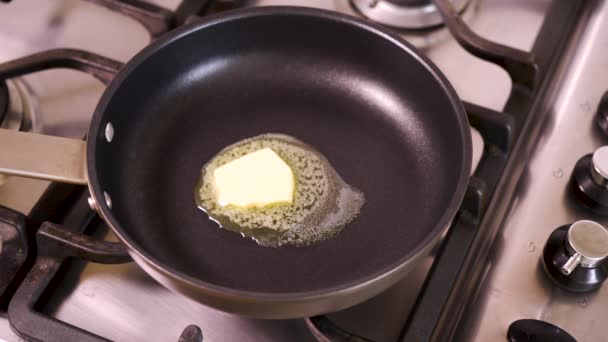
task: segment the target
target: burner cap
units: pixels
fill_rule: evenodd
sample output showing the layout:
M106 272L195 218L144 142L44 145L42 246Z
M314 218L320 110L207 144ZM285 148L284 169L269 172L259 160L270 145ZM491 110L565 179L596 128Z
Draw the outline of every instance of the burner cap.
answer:
M352 4L361 14L370 19L382 24L398 28L409 29L419 29L437 26L443 22L440 14L430 0L351 0ZM460 12L466 8L470 0L451 0L455 9Z
M6 83L4 81L0 81L0 122L1 124L8 110L9 99L8 90Z

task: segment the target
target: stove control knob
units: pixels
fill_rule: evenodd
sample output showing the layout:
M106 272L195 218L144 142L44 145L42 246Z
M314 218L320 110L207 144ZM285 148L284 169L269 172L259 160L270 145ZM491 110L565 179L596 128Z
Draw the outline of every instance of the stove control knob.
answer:
M548 322L532 319L521 319L512 323L509 327L507 333L507 340L510 342L538 342L542 341L561 342L576 342L576 340L566 331Z
M603 146L595 151L592 155L591 164L591 168L590 172L593 179L597 184L605 188L608 188L608 146Z
M568 230L566 238L566 249L570 257L560 268L561 272L566 275L570 275L577 266L589 268L596 267L608 256L608 231L601 225L595 222L587 220L582 220L572 224Z
M596 214L604 215L608 215L608 146L602 146L593 153L586 155L579 160L576 164L573 171L570 182L572 190L579 202Z
M589 291L599 288L608 275L608 268L604 260L608 255L608 231L601 225L593 221L583 220L556 229L550 236L543 251L543 262L545 270L551 279L558 285L570 291L582 292Z
M602 97L598 106L595 119L598 126L602 131L602 132L608 136L608 91L606 91Z

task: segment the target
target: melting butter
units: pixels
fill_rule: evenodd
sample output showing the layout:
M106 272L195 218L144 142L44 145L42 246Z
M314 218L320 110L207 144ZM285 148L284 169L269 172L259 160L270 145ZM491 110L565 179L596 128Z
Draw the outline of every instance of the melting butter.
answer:
M273 204L284 203L292 203L294 193L295 179L290 167L271 149L267 147L234 160L216 168L213 173L217 201L221 206L232 205L243 207L262 207Z
M223 149L203 167L201 177L195 189L195 200L199 208L205 211L211 219L224 228L252 238L261 245L275 247L287 244L300 245L307 245L336 236L348 223L357 217L365 201L364 193L344 182L324 156L310 146L295 138L280 134L265 134L238 142ZM243 157L265 149L270 149L275 153L291 168L295 181L292 203L275 203L263 206L251 206L221 205L218 200L218 191L214 177L214 171L224 165Z

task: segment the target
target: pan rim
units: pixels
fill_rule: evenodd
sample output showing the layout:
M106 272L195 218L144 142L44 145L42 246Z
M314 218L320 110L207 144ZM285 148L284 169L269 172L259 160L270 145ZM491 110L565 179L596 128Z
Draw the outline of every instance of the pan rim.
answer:
M470 175L472 154L472 142L469 124L463 104L453 87L434 63L391 30L357 17L322 9L294 6L269 6L240 9L208 16L198 21L172 31L146 47L130 60L125 65L107 87L97 105L90 125L87 146L87 167L89 179L89 190L98 205L99 213L115 234L128 248L130 253L135 253L138 259L175 282L183 283L216 298L235 298L252 303L264 301L281 302L303 302L314 301L338 295L348 295L368 287L400 272L414 259L444 233L455 216L464 197ZM111 100L126 78L141 64L164 47L199 30L232 21L254 17L271 16L284 15L307 16L347 24L368 32L388 41L416 60L433 76L450 102L457 117L459 134L463 137L463 162L460 166L457 186L444 212L420 243L399 259L377 271L346 283L314 290L290 292L271 292L244 290L214 284L189 275L163 264L134 241L130 239L128 231L121 226L104 200L104 193L99 182L95 152L100 135L105 111Z

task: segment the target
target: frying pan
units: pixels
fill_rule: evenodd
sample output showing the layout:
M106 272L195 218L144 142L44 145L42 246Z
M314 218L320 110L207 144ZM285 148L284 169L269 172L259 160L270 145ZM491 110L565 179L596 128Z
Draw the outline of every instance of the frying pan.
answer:
M239 314L263 318L296 318L339 310L372 297L404 276L416 261L427 254L447 228L462 199L470 172L471 137L463 106L445 77L430 61L396 35L357 18L320 10L290 7L272 7L235 11L212 17L174 31L144 49L122 68L104 92L94 114L86 142L24 133L1 131L0 171L7 173L87 185L100 215L129 250L129 254L147 272L165 286L212 307ZM288 134L304 141L323 153L346 182L365 192L366 201L359 216L336 237L308 246L261 247L251 240L219 227L196 207L192 193L204 164L224 147L242 139L269 132Z

